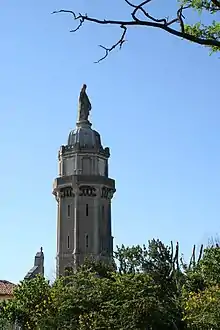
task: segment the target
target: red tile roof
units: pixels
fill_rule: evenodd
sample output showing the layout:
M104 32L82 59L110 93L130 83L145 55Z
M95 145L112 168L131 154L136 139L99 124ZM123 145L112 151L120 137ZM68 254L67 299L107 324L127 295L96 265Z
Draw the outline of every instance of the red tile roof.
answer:
M0 295L12 295L13 293L13 291L16 286L16 285L8 281L4 280L0 280Z

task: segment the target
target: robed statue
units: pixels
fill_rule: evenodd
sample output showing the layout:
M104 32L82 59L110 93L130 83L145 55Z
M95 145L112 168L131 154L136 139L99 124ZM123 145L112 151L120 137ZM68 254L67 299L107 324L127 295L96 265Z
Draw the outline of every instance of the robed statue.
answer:
M86 84L84 84L81 89L79 97L78 114L78 121L88 121L88 118L90 110L92 109L91 104L87 95L86 90L87 87Z

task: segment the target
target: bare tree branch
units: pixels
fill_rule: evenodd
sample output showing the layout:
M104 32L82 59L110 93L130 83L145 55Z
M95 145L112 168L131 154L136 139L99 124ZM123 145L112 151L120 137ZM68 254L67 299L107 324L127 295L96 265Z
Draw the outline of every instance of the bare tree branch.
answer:
M188 8L189 6L184 7L182 6L178 9L177 13L177 17L180 24L181 32L184 33L185 31L184 27L184 23L183 19L185 19L185 17L183 15L183 10Z
M80 18L78 26L74 29L72 30L69 31L71 32L75 32L80 29L80 28L82 25L84 21L81 19Z
M61 9L52 13L67 13L71 14L78 23L77 27L70 32L75 32L80 29L85 22L90 22L102 25L110 25L119 26L123 31L118 41L110 47L108 48L102 45L99 46L105 50L105 55L95 63L98 63L106 58L110 52L118 47L121 48L125 42L125 38L128 28L134 26L141 26L158 28L163 30L173 35L198 44L211 47L215 46L220 48L220 41L214 38L205 38L193 35L185 32L184 25L184 18L183 11L190 7L188 6L182 6L178 9L177 14L175 18L169 21L168 18L156 18L149 14L145 7L148 4L153 0L143 0L140 4L136 5L131 2L131 0L124 0L128 5L134 9L131 13L132 20L120 20L102 19L91 17L86 14L80 14L76 15L74 11ZM220 3L219 0L211 0L216 7L220 7ZM174 24L178 24L180 28L179 30L173 27ZM138 13L141 13L143 17L141 20L138 16Z
M118 45L121 50L121 48L123 44L126 40L125 41L125 36L127 31L127 27L123 25L120 26L123 30L121 37L118 41L109 48L103 47L105 46L99 45L99 46L105 50L105 55L97 61L94 63L98 63L105 59L111 51L115 49Z

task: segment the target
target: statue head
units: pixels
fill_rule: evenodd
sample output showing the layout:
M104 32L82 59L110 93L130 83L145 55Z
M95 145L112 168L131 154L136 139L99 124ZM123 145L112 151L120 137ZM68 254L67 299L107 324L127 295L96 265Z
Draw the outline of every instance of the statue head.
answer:
M86 92L85 91L87 87L87 85L85 84L84 83L82 87L82 91Z

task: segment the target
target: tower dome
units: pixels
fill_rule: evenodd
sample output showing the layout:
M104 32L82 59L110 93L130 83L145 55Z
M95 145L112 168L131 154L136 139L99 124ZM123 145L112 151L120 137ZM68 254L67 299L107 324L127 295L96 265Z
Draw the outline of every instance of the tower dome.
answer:
M68 146L77 146L81 148L95 149L97 150L102 149L100 134L96 131L91 128L91 123L88 121L81 121L76 124L76 128L69 133L68 140Z

